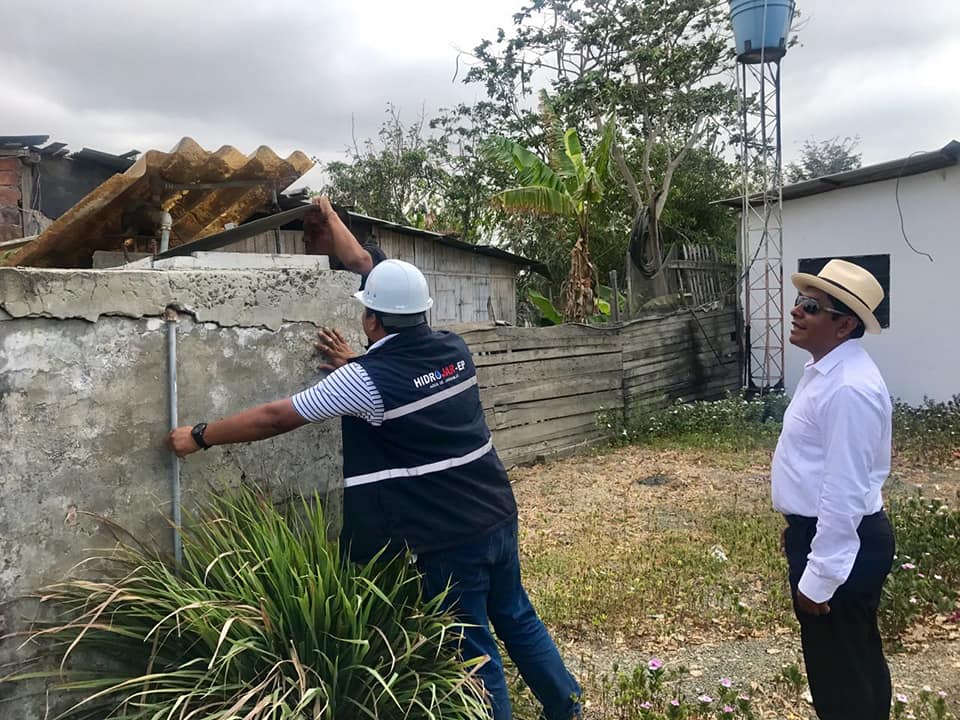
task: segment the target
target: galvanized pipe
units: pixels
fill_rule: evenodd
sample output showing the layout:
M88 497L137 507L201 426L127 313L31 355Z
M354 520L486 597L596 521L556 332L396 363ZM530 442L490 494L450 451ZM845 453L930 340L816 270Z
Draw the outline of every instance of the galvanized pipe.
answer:
M169 244L170 232L172 228L172 218L171 214L167 212L162 212L160 218L160 227L161 231L160 248L161 253L166 252L169 248Z
M165 314L167 337L167 365L168 369L167 378L169 409L169 424L170 430L174 430L178 425L177 353L177 327L178 313L174 307L166 307ZM181 491L180 462L179 457L171 451L170 480L171 484L172 504L173 541L175 564L178 569L182 562L181 517Z

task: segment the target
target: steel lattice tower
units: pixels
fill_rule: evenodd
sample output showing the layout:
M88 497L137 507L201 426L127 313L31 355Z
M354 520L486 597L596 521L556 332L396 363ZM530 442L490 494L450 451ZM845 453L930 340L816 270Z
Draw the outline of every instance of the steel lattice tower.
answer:
M783 389L784 384L784 339L782 185L780 62L783 53L770 53L775 57L765 57L762 53L758 59L739 58L737 75L740 98L742 181L741 223L738 256L743 281L744 353L744 387L761 392Z

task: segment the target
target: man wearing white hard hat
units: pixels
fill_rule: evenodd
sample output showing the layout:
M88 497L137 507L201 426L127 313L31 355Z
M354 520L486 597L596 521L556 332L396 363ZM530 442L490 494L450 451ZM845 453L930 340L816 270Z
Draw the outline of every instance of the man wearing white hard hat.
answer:
M799 293L791 314L790 342L811 354L783 420L783 427L773 459L771 477L773 505L788 521L782 540L788 561L795 612L800 624L803 654L814 705L820 720L885 720L890 714L891 681L876 620L882 587L893 563L894 541L891 526L883 510L882 486L891 468L892 407L889 394L878 368L858 340L866 333L878 334L881 326L874 314L885 294L872 274L856 264L834 258L816 275L796 272L791 279Z
M487 690L494 720L511 719L510 698L497 645L489 629L490 623L541 705L546 720L567 720L580 715L580 687L566 668L552 638L534 610L521 583L518 549L517 509L510 483L485 422L471 352L459 335L430 329L425 317L433 302L424 276L413 264L386 259L371 270L364 287L353 296L363 305L362 326L370 345L363 355L354 354L336 331L322 331L318 347L328 355L333 372L314 386L286 399L262 405L218 421L177 428L166 437L167 447L182 456L211 446L262 439L339 416L343 425L344 517L341 541L353 560L364 563L386 547L389 554L411 550L424 577L425 591L433 596L452 586L446 603L466 625L460 651L464 658L490 657L477 671Z

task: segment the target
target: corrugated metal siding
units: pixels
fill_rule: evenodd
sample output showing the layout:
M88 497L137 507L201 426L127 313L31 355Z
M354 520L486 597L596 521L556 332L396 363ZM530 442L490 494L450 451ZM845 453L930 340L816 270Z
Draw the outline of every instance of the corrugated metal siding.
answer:
M173 227L170 242L174 246L219 232L227 222L240 223L269 202L272 184L276 184L279 193L314 165L306 155L298 151L285 158L278 157L270 148L262 146L248 156L229 145L209 153L190 138L184 138L171 152L149 151L124 173L113 176L92 191L46 229L37 240L21 250L6 264L51 267L80 267L89 266L94 250L119 250L138 212L159 208L173 215ZM193 190L168 189L166 185L188 185L260 180L267 183L254 186Z

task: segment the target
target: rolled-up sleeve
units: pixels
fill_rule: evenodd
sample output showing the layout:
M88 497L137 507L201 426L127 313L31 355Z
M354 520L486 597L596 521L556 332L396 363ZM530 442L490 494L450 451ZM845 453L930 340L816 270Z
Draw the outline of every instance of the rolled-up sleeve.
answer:
M867 392L848 386L842 386L831 396L823 414L824 424L822 429L825 446L825 473L819 500L817 527L805 569L799 583L799 591L815 602L827 602L848 578L860 547L857 530L863 517L874 510L867 508L867 499L871 492L871 470L874 466L876 449L880 446L884 429L884 408L882 402Z

